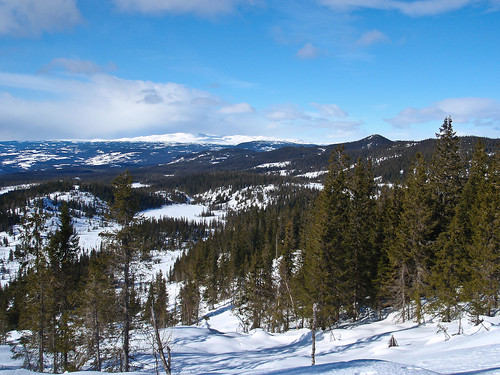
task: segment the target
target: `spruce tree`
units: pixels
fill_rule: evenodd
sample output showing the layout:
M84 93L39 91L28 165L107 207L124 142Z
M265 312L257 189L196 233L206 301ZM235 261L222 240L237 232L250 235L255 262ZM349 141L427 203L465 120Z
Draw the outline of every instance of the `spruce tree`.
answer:
M330 158L329 172L325 180L324 187L315 204L313 216L306 234L304 261L304 284L305 292L302 293L306 307L305 314L312 319L312 306L317 303L317 324L324 329L338 320L340 316L342 302L349 293L349 286L345 281L349 272L346 268L346 259L348 252L346 247L345 234L348 230L350 197L348 186L346 171L348 167L348 158L344 153L342 147L338 147Z
M464 280L463 292L469 304L469 312L478 324L480 321L480 315L490 315L498 305L498 301L500 286L500 265L498 261L500 254L500 236L498 228L500 228L500 168L498 152L493 156L492 161L489 161L482 142L478 142L473 157L468 181L464 188L460 205L467 209L469 214L468 236L465 246L468 261L465 265L468 278Z
M45 216L41 209L35 208L31 214L26 213L23 220L23 226L21 236L21 242L22 250L25 255L26 262L23 264L26 277L27 296L21 316L22 322L22 326L32 332L31 336L27 338L28 342L27 349L37 348L37 359L36 368L39 372L43 372L45 367L44 360L44 355L47 350L48 305L52 299L52 290L50 282L50 274L48 264L48 258L47 249L44 244L42 233L45 222Z
M164 328L172 323L172 318L168 310L168 295L166 285L166 281L161 272L156 275L155 279L150 282L147 300L144 306L144 316L146 321L151 321L152 317L152 309L154 309L157 327L160 328Z
M51 334L53 361L53 371L57 373L59 365L57 361L58 354L61 353L62 357L62 370L70 370L70 365L68 356L70 351L74 350L75 344L73 337L74 333L72 332L71 315L74 309L71 299L72 294L76 292L76 282L74 268L78 251L78 237L72 224L71 218L67 204L63 203L61 206L60 223L58 228L50 237L48 248L48 255L50 262L50 268L52 276L52 284L54 291L53 302L51 308Z
M402 319L408 319L412 318L411 302L415 302L415 316L417 321L421 322L421 307L420 302L425 293L427 277L428 278L434 227L431 193L428 184L428 172L422 154L418 153L407 179L402 202L402 210L399 223L396 230L396 235L390 243L387 249L387 254L393 271L386 285L386 289L394 307L401 310Z
M140 248L137 242L138 237L135 215L138 209L138 202L132 188L132 175L127 171L118 176L112 181L113 189L113 201L110 206L112 218L117 221L121 228L108 236L108 243L114 255L114 261L118 269L118 275L120 278L123 331L122 352L123 350L123 371L128 372L130 369L130 336L131 327L133 317L132 312L133 302L133 283L135 276L135 270L134 266L140 258L141 253Z
M116 335L116 330L115 326L118 310L113 275L110 265L112 264L110 254L100 253L101 254L92 253L87 275L83 281L79 295L76 326L78 329L78 338L83 350L81 354L83 363L91 359L93 363L93 369L99 371L103 370L103 362L108 359L113 359L113 351L104 345L105 341L113 341Z
M459 139L453 129L451 117L446 117L436 136L437 140L430 167L430 178L435 206L436 235L446 230L454 214L455 207L458 203L463 186L465 174L463 165L459 151Z
M344 235L347 239L346 244L347 255L345 267L348 272L347 278L344 282L348 285L349 296L344 303L348 312L356 321L360 310L366 303L368 296L372 301L375 297L373 281L376 277L378 257L375 247L376 232L375 231L376 225L375 221L376 217L375 186L370 164L366 165L359 158L354 167L353 173L349 176L349 187L351 194L349 209L349 220L347 231Z

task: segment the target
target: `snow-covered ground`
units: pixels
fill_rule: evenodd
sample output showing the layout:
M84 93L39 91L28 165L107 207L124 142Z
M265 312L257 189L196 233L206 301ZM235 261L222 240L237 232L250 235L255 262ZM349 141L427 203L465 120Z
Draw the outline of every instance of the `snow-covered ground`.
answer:
M244 333L239 330L238 320L233 314L228 304L223 304L207 314L209 320L204 320L197 326L181 326L166 329L172 340L172 365L174 374L353 374L366 375L389 374L500 374L500 317L486 318L482 325L474 326L463 320L464 334L454 335L458 330L458 322L439 324L447 329L449 337L439 329L438 322L431 321L419 326L412 322L398 323L394 314L381 321L350 325L329 331L316 333L316 365L311 367L311 332L306 329L294 330L281 334L271 334L259 329ZM19 369L20 363L10 359L8 346L1 346L0 351L0 375L23 375L31 373ZM146 356L140 355L142 368L139 373L154 373L154 360L147 345L136 340L135 349ZM392 334L397 339L398 346L389 348L388 343Z
M209 206L201 204L190 204L187 203L183 204L176 204L166 205L159 208L142 211L138 215L146 219L155 218L153 219L170 218L181 219L189 221L193 221L199 223L205 221L211 221L215 219L219 219L223 216L224 212L220 211L216 211L210 212Z

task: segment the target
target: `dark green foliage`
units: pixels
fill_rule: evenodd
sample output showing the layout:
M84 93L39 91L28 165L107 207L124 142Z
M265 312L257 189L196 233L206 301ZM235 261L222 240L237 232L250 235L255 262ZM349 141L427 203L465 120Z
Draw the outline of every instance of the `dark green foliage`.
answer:
M199 318L199 314L200 294L199 287L195 281L188 279L185 283L181 288L179 295L179 299L181 312L181 323L185 325L191 325L197 323Z
M437 233L445 231L454 213L455 206L457 205L465 179L464 167L459 150L459 139L453 129L451 117L446 117L437 134L437 140L430 167L430 184L433 196L433 201L435 205L436 227Z
M386 295L390 301L390 305L401 310L402 319L409 319L413 316L410 304L412 300L415 304L415 316L417 321L421 321L421 310L420 301L425 292L431 256L431 248L433 237L434 222L432 216L432 204L430 192L428 188L428 170L421 154L417 154L413 167L413 173L409 174L401 203L401 212L397 215L399 219L392 236L386 243L386 253L389 261L390 269L386 274L385 287Z
M101 253L99 254L92 252L86 275L82 281L78 291L77 298L78 309L76 311L76 315L75 324L77 328L76 334L77 340L82 349L83 349L79 363L81 365L89 360L93 360L93 368L98 371L101 371L104 363L113 359L115 352L103 344L105 340L116 338L117 334L115 326L115 319L119 315L114 283L113 274L111 269L110 254Z
M478 142L472 161L469 178L463 192L458 208L456 217L468 216L469 221L464 230L466 235L462 243L465 248L465 256L469 261L465 266L465 272L467 276L464 280L464 299L470 302L470 314L475 317L475 321L479 323L479 315L490 315L497 303L500 286L500 236L499 232L500 222L500 168L498 152L494 160L488 160L483 144ZM468 210L468 214L460 213Z
M144 317L146 321L151 321L152 317L152 309L154 309L156 320L157 328L165 328L173 323L173 318L168 309L168 295L166 285L166 281L162 274L158 273L153 281L150 282L147 300L144 306Z

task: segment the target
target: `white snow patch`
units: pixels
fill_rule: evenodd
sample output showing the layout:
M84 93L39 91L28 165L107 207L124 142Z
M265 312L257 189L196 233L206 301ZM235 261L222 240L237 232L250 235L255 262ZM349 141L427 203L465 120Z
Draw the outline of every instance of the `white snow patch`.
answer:
M256 168L254 169L261 168L282 168L287 166L291 164L291 161L285 161L283 162L277 162L261 164L253 168Z

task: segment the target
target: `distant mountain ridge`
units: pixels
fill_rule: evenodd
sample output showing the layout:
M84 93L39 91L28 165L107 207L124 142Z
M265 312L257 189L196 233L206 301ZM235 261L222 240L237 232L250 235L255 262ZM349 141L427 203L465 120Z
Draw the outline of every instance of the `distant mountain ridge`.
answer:
M119 139L115 140L89 140L79 141L75 140L47 141L0 141L0 174L40 171L52 171L82 168L142 167L169 163L191 154L208 151L215 151L227 148L241 149L256 152L265 152L274 150L284 147L298 147L304 145L288 141L242 136L219 137L203 135L192 136L183 132L171 135Z
M175 175L219 171L254 171L258 173L277 174L284 176L313 176L327 169L330 153L341 144L353 163L359 158L371 159L374 175L385 181L395 181L400 180L417 152L421 152L429 158L434 148L435 140L431 139L420 141L393 141L377 134L356 141L329 145L318 145L268 139L245 139L239 136L223 137L179 133L172 135L144 137L106 141L102 140L82 141L52 141L32 142L0 141L0 176L25 176L33 174L47 176L76 176L83 174L104 173L108 174L126 168L132 170L136 174L152 174ZM478 137L461 137L463 152L470 156ZM486 145L487 151L493 152L499 143L499 139L482 138ZM239 144L236 140L246 140ZM182 143L189 140L193 142Z

